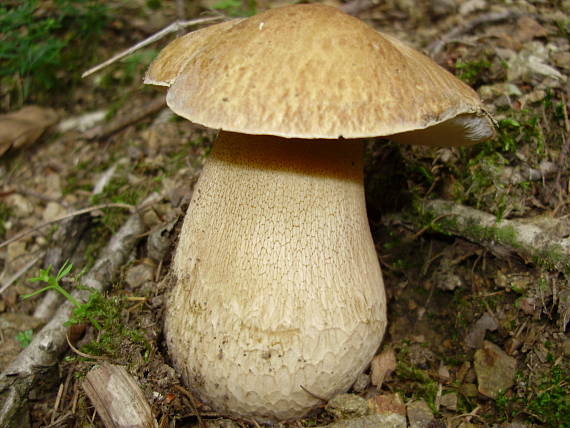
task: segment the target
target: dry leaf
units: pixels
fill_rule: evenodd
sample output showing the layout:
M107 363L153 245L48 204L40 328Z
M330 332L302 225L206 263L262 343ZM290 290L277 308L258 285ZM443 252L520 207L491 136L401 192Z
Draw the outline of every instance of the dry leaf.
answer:
M380 389L385 379L389 377L392 372L396 369L396 359L394 351L392 349L384 350L381 354L375 356L371 363L371 383L379 389Z
M56 113L53 109L33 106L27 106L15 112L0 115L0 156L11 149L18 149L32 144L39 139L50 126L56 123L58 118Z

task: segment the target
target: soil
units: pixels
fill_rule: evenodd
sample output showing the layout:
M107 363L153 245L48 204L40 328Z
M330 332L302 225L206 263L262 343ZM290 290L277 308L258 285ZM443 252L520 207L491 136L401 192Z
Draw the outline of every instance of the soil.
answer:
M346 8L374 27L395 36L422 51L477 90L499 126L495 140L466 149L401 146L384 139L367 141L365 174L369 220L383 270L388 300L388 330L376 360L349 393L368 402L362 414L352 414L340 404L322 406L312 417L283 425L316 426L370 414L407 414L407 424L416 427L569 427L570 343L570 267L548 255L531 259L496 236L478 240L459 234L418 208L425 199L446 199L502 218L540 225L559 241L570 237L570 182L568 103L570 1L412 0L359 1L348 4L332 1L325 3ZM74 290L131 213L124 207L139 204L154 191L163 197L141 213L145 230L109 288L92 302L88 312L102 324L100 331L82 314L67 333L73 339L55 365L41 368L43 374L27 396L29 416L18 423L34 427L104 426L81 386L87 373L102 360L125 366L142 390L160 427L209 425L250 426L256 422L224 418L194 398L171 367L162 332L164 303L171 284L168 273L180 226L196 180L216 133L175 117L157 101L165 97L161 89L142 87L142 76L151 59L173 36L143 49L133 60L117 63L69 87L29 95L25 104L42 104L47 121L30 120L33 138L0 145L0 231L5 242L46 222L52 222L0 247L0 371L4 370L53 315L44 292L30 298L22 297L46 285L33 279L52 264L52 277L69 258L73 268L60 284ZM108 2L112 15L92 51L102 61L166 26L181 15L190 20L217 4L225 14L246 14L255 2L186 1L183 15L173 2ZM62 120L100 111L97 133L90 124L63 129ZM2 107L5 113L19 110L21 103L3 91ZM96 205L105 205L63 222L57 218ZM258 0L257 11L291 2ZM112 130L107 125L127 116L130 122Z

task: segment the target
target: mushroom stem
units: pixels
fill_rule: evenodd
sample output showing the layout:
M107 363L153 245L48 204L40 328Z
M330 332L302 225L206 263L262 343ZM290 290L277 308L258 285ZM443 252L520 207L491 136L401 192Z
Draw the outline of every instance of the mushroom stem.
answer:
M321 402L317 397L329 398L347 389L367 366L381 342L386 324L385 296L381 272L366 215L362 173L362 143L357 141L284 139L279 137L221 132L197 185L184 222L174 263L176 282L166 313L166 338L172 359L187 383L208 403L218 411L270 421L301 417Z

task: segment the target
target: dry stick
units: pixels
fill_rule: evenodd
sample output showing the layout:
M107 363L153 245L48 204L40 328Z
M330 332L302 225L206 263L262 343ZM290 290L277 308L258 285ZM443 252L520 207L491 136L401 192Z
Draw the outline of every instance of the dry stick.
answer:
M517 254L526 261L537 263L550 270L557 270L570 273L570 238L563 238L553 235L551 230L556 230L556 219L552 220L552 229L536 224L514 220L497 220L495 216L485 212L449 201L441 200L423 201L423 212L435 216L447 215L436 225L444 232L459 236L483 246L499 257L503 257L506 254ZM386 216L386 221L411 226L414 230L422 220L411 214L411 216L394 215Z
M65 302L47 324L34 337L32 341L0 375L0 427L12 427L19 426L19 419L26 410L28 395L32 387L38 382L42 369L57 364L59 356L66 348L66 328L63 323L68 320L74 307L70 302ZM81 279L84 285L97 292L103 292L109 287L136 244L136 236L143 232L144 226L138 211L131 215L125 223L112 238L102 252L99 258L91 270ZM87 300L92 291L83 289L74 291L72 295L78 300L83 302ZM160 199L160 195L154 194L145 200L141 206L151 205Z
M181 29L201 24L224 19L224 16L216 16L196 19L187 21L177 21L151 36L126 50L114 56L108 60L84 72L81 77L84 78L127 56L142 48L147 46L155 42L172 33L177 32Z
M479 26L485 24L490 24L499 22L519 17L521 13L513 11L505 11L503 12L492 12L480 15L464 24L454 28L439 39L429 44L426 50L431 57L435 57L442 51L446 44L452 40L457 38L462 35L470 32Z
M30 229L24 231L5 241L0 244L0 249L5 247L11 243L19 240L29 235L30 234L42 229L45 227L58 222L77 216L94 211L106 208L123 208L132 211L136 208L132 205L121 203L107 203L90 207L57 217L57 218L43 223Z
M0 294L1 294L20 278L23 275L30 269L39 261L43 258L43 253L31 260L17 272L4 283L0 288Z
M160 95L142 108L135 108L130 114L118 115L109 123L95 127L91 129L83 134L87 139L101 139L109 136L132 124L137 122L144 118L161 110L166 105L166 101L164 95Z

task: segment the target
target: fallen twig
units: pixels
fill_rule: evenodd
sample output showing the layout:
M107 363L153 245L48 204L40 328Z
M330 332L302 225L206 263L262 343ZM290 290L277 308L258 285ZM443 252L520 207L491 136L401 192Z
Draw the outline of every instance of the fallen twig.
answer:
M181 29L201 24L224 19L224 16L218 16L207 17L186 21L176 21L160 31L122 52L114 56L108 60L88 70L82 74L82 79L131 54L138 50L155 42L172 33L177 32Z
M0 426L5 427L19 426L19 419L26 410L28 393L37 381L42 369L56 364L60 355L66 348L66 335L67 329L63 323L69 319L73 309L71 302L65 302L47 324L37 333L32 341L0 375ZM144 227L138 211L135 211L113 237L103 251L92 269L82 279L83 284L93 290L101 292L108 288L131 252L136 242L136 237L142 233ZM91 291L83 289L72 292L73 297L80 301L86 301ZM154 193L144 201L142 206L147 206L156 202L161 197Z
M430 57L434 57L441 53L446 44L462 35L469 33L479 26L486 24L491 24L520 17L522 13L510 10L507 11L486 13L478 16L462 25L455 27L450 31L428 45L426 49Z
M164 95L161 95L141 108L135 108L128 114L122 115L118 115L111 122L97 126L84 133L84 136L89 139L99 139L107 137L134 123L135 123L146 117L159 111L166 106L166 101Z
M497 220L495 216L485 212L449 201L441 200L423 201L422 214L409 213L386 216L386 222L400 224L415 230L423 227L426 217L441 217L434 228L444 233L457 235L483 246L499 257L515 254L527 262L536 263L549 270L557 270L570 274L570 238L562 238L556 235L551 231L556 229L556 219L552 219L552 227L547 227L543 217L540 222L512 220Z
M13 275L6 281L4 283L0 288L0 295L7 289L38 262L43 257L43 253L36 257L31 260L17 272Z
M77 216L94 211L107 208L123 208L132 211L135 209L135 206L127 204L121 203L106 203L89 207L67 214L60 216L55 219L41 223L41 224L30 229L24 231L1 243L0 244L0 249L10 244L11 243L19 240L30 234L42 229L52 224Z

